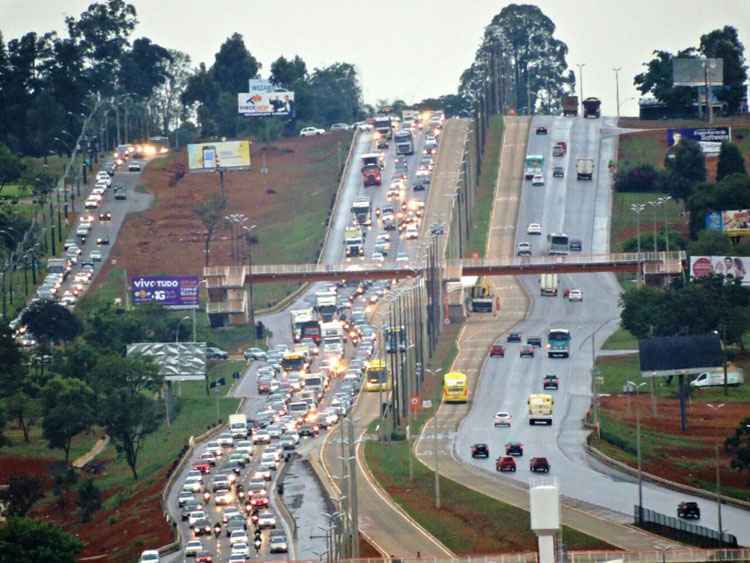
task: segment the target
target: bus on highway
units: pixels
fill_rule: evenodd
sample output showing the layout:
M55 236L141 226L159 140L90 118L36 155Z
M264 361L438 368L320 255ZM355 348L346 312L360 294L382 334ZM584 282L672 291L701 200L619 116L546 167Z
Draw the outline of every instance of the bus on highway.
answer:
M445 402L460 403L466 403L468 400L468 380L465 374L458 372L452 372L444 374L443 389L443 399Z
M544 155L527 155L525 159L524 168L524 177L528 180L532 179L535 175L539 175L543 173L544 159Z
M414 141L411 129L403 129L396 132L394 136L394 140L396 147L396 154L401 155L410 155L414 154Z
M567 234L561 233L552 233L547 236L548 248L548 255L567 255L569 250L569 238Z
M549 358L559 357L568 358L569 356L571 336L569 331L566 329L554 328L549 330L547 338L547 350Z
M377 359L369 362L367 364L365 375L365 390L369 392L387 391L391 391L391 377L389 373L385 361Z

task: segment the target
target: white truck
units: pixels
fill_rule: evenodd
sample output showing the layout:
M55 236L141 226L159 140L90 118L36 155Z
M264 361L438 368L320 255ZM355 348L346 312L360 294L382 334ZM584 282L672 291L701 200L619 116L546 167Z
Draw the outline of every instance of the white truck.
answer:
M248 426L246 414L231 414L229 417L229 428L233 438L238 439L247 439L248 435Z
M541 296L553 296L553 297L558 295L558 275L555 273L545 273L540 275L540 292Z
M365 251L365 245L363 233L361 228L357 226L353 226L345 229L344 243L345 245L345 253L347 257L352 257L363 256Z
M581 158L576 160L576 168L577 180L582 180L593 181L594 160L589 158Z
M695 379L690 382L691 388L698 388L719 387L724 385L724 372L722 368L707 371L699 374ZM727 385L732 386L737 386L744 383L744 373L742 369L732 366L727 372Z
M316 293L316 305L315 307L323 322L329 322L333 320L337 311L337 297L335 292L327 291L321 291Z
M553 410L554 400L552 396L548 394L530 394L527 401L528 409L528 417L530 425L534 425L538 422L543 424L552 425L553 417Z

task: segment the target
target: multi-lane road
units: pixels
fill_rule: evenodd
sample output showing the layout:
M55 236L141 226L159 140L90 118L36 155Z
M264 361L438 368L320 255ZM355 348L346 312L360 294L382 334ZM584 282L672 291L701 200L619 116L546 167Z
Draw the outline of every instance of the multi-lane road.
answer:
M632 478L595 462L584 452L586 433L582 423L591 403L591 374L594 353L616 327L619 319L618 302L620 287L613 274L559 275L559 293L557 297L541 297L538 275L518 278L530 300L527 318L513 328L524 337L539 336L544 340L550 328L567 328L572 334L570 359L550 359L539 349L534 358L520 358L520 344L507 344L505 358L492 358L485 362L473 399L470 411L461 423L454 439L454 452L462 462L495 474L494 459L501 454L502 444L511 440L524 443L524 454L512 479L527 482L531 476L527 460L533 456L547 456L563 494L590 512L621 522L632 521L633 506L637 503L637 486ZM616 125L612 119L586 120L550 116L533 118L526 153L545 155L545 186L532 186L530 181L523 181L515 238L516 244L523 241L531 243L534 255L546 254L546 234L563 232L582 241L584 254L607 253L609 245L610 181L607 163L615 157L616 140L613 135ZM701 525L718 529L716 503L646 483L642 486L644 507L672 516L681 500L696 500L702 508ZM526 400L529 394L542 392L543 376L552 372L560 378L560 389L552 392L555 400L552 426L528 425ZM736 535L741 544L750 544L750 513L730 506L723 506L724 530ZM575 171L576 158L593 158L596 164L594 181L577 181ZM475 460L470 457L469 445L478 442L489 443L492 449L490 460ZM511 429L493 427L493 417L498 410L508 410L514 418ZM583 302L570 302L562 297L566 288L580 288L583 292ZM569 147L565 158L552 158L552 145L558 141L565 141ZM543 230L542 236L526 234L528 223L541 223ZM565 178L552 178L553 165L565 167ZM548 135L535 135L537 126L547 127Z

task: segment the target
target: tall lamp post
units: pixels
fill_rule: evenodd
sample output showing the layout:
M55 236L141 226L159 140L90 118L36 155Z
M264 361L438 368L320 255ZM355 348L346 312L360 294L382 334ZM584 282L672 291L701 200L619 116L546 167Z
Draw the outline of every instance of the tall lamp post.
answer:
M642 465L641 442L640 415L640 405L637 398L636 405L636 435L638 482L638 505L637 524L641 524L643 519L643 499L642 476ZM627 381L627 385L636 392L636 396L639 397L641 387L645 386L648 383L644 382L637 384L631 381Z
M715 444L716 493L719 539L720 543L723 542L722 535L723 537L722 507L721 492L720 469L720 460L719 453L720 441ZM707 406L716 412L725 406L725 403L715 404L707 403Z
M621 69L621 67L616 67L612 69L614 71L616 79L616 95L617 113L617 117L619 121L620 115L620 104L619 81L619 72Z
M631 204L631 211L635 214L636 218L637 243L638 263L638 273L637 282L640 286L642 272L641 263L641 246L640 223L640 217L641 213L646 209L646 205L642 203L635 204Z
M578 67L579 73L578 77L579 79L579 92L581 103L583 102L583 68L585 67L585 63L579 63L575 65Z
M438 402L435 406L433 425L434 423L434 466L435 464L434 473L434 483L435 505L438 510L441 507L440 494L439 465L438 446L438 417L440 402ZM435 376L439 374L442 370L441 367L437 369L426 369L426 371Z
M244 225L241 227L245 232L245 239L247 244L248 256L248 270L249 280L248 284L249 304L249 321L251 326L251 330L255 331L255 317L254 294L254 287L252 275L253 260L252 259L252 245L257 242L257 238L251 232L257 227L256 223L250 226Z
M664 220L665 242L665 247L667 254L670 250L669 243L669 235L668 226L666 205L673 197L669 195L657 198L657 202L659 202L659 206L663 209Z

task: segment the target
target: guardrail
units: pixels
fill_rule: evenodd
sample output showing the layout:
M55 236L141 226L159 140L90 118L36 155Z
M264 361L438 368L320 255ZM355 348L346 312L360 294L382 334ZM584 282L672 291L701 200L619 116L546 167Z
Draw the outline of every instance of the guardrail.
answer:
M734 535L727 533L719 533L718 531L699 525L686 522L678 518L668 516L635 504L634 509L634 519L636 525L645 529L650 529L649 523L659 527L668 528L686 537L701 538L705 539L708 544L722 545L730 547L738 547L737 539Z

